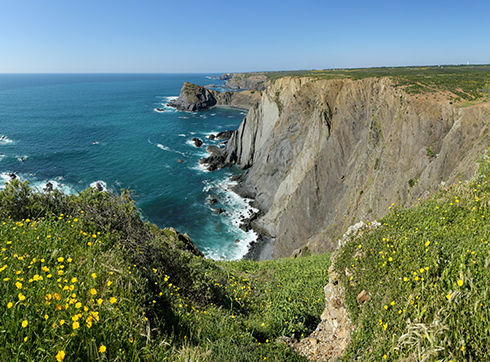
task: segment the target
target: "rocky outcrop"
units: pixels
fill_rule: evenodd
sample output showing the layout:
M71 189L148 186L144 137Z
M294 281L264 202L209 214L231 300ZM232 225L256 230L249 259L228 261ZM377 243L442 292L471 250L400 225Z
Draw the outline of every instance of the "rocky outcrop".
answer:
M315 330L310 335L299 341L289 338L288 339L289 344L300 354L314 361L332 361L339 360L346 350L350 341L353 326L347 312L343 297L344 291L337 275L334 269L335 260L341 248L348 240L357 238L367 231L375 229L381 225L381 224L374 220L370 225L360 222L349 227L347 231L337 243L338 248L331 256L331 264L328 271L329 279L328 284L324 287L325 299L325 308L321 316L321 321ZM364 289L357 297L357 301L359 308L363 308L370 300L370 295Z
M266 214L254 222L254 228L275 240L273 257L283 257L306 245L314 252L334 250L334 243L349 225L359 220L370 220L384 216L392 204L409 206L436 190L442 185L471 177L477 169L476 161L489 144L490 104L458 109L449 103L447 94L408 95L388 78L365 79L356 81L344 79L314 81L306 78L281 78L265 90L259 102L252 106L239 128L230 139L224 151L226 158L224 164L235 164L248 172L239 180L236 192L255 199L255 205Z
M225 73L223 74L217 79L222 80L227 80L232 78L234 74L232 73Z
M226 162L226 155L223 150L217 146L211 145L206 148L206 152L209 152L210 156L200 159L200 163L206 165L209 171L212 171L226 167L228 165Z
M243 110L248 111L252 105L258 103L261 97L261 92L257 91L252 90L252 91L245 90L240 92L223 92L218 94L216 107L230 108Z
M203 109L207 109L215 106L217 102L216 99L218 92L210 90L202 86L200 86L187 82L185 82L180 94L178 98L168 104L170 106L180 110L187 111L195 111Z
M188 82L185 82L181 90L179 97L173 101L169 102L167 105L183 111L189 111L193 112L214 107L235 108L236 109L247 110L260 99L260 92L251 91L235 92L225 92L221 93L217 91L211 90L203 86L196 85Z

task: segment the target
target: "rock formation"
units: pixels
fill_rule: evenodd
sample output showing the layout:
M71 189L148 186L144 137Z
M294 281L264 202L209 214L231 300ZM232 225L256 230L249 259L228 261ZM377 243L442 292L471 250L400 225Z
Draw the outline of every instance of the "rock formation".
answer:
M234 90L264 90L268 85L267 79L266 75L262 74L244 73L237 73L228 78L227 77L226 86L227 87Z
M337 240L348 226L360 220L371 220L384 216L392 204L408 206L438 189L441 184L454 182L471 177L477 169L476 161L489 144L490 103L459 109L451 105L444 94L409 95L395 85L390 78L372 78L354 81L349 79L313 80L306 78L281 78L265 90L259 102L253 105L237 131L232 136L222 154L225 158L223 165L235 164L240 168L248 170L239 180L236 192L255 199L255 205L266 214L254 222L254 229L275 240L273 257L290 256L293 251L306 245L314 252L334 250L333 240Z
M168 103L167 105L183 111L189 111L193 112L214 107L232 108L244 110L248 110L252 105L259 101L261 96L260 92L253 91L231 92L225 92L221 93L217 91L211 90L203 86L196 85L185 81L178 98Z
M174 107L180 110L187 111L195 111L209 108L216 105L216 94L218 92L210 90L202 86L200 86L187 82L185 82L180 94L178 98L173 101L169 102L168 106Z

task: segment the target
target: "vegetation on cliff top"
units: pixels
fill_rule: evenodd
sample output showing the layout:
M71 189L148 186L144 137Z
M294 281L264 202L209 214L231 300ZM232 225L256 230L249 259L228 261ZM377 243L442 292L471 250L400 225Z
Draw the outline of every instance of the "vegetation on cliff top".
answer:
M188 238L171 229L161 230L141 220L134 203L126 191L117 196L91 189L69 196L54 191L50 193L34 193L27 185L14 180L0 192L0 238L2 262L0 266L0 359L27 361L133 361L142 360L159 361L188 360L213 361L304 360L282 343L276 341L277 337L294 333L299 337L315 328L324 306L323 287L326 283L329 255L261 263L251 261L219 262L204 259Z
M439 91L446 91L452 93L455 101L463 100L471 101L490 97L490 65L446 65L442 66L412 67L388 67L372 68L295 71L273 72L264 72L270 82L280 78L288 76L297 77L311 77L315 79L326 79L349 78L355 80L373 77L391 77L396 82L397 86L403 87L407 93L414 94L425 93Z
M490 359L490 348L488 342L490 331L490 295L488 283L490 276L490 223L490 187L488 183L489 167L488 156L484 157L480 166L479 174L474 180L445 188L408 209L392 206L391 212L381 220L382 226L374 231L368 232L346 243L335 262L335 269L341 277L345 299L349 314L356 328L344 360L356 360L357 356L367 361L398 360L429 361L457 361L468 360L481 361ZM356 297L363 290L370 294L371 299L363 304L358 303Z

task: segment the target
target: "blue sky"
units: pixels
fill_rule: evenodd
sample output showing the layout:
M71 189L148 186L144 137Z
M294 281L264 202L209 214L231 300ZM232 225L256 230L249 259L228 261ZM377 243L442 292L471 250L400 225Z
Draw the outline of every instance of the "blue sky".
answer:
M250 0L246 1L144 0L134 1L121 0L0 0L0 73L23 72L145 72L173 73L200 72L210 73L273 70L317 69L347 67L458 64L469 62L473 64L490 64L490 1L434 1L428 0L356 1L305 0L289 1Z

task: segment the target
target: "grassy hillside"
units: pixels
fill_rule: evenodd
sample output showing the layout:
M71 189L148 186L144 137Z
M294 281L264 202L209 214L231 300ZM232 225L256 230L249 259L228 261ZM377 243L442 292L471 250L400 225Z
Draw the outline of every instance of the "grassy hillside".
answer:
M142 221L129 194L124 191L118 196L90 189L78 195L66 196L56 192L41 194L32 192L27 185L14 181L0 191L0 316L0 359L26 361L257 361L262 360L305 361L277 338L284 335L305 336L315 328L325 305L323 287L328 281L329 254L256 263L252 261L220 262L204 259L188 238L171 229L161 230ZM487 155L482 158L478 175L473 181L457 183L406 209L394 205L376 230L363 232L346 244L338 255L334 266L344 289L345 303L355 329L344 360L436 361L489 360L490 298L488 283L490 276L490 186L488 182L490 163ZM364 290L371 299L359 305L356 298Z
M390 213L381 221L382 226L374 231L366 233L345 245L335 263L335 268L342 277L342 284L345 289L346 304L352 320L357 327L345 359L354 361L359 355L362 360L445 361L490 361L490 345L488 341L490 334L490 297L488 281L490 277L490 186L488 182L488 156L482 160L478 177L469 182L460 182L450 188L443 188L434 195L408 209L403 209L393 205ZM363 304L357 302L356 297L363 290L369 293L371 300Z
M276 339L283 335L303 335L315 328L324 306L323 286L327 283L328 255L260 263L250 261L234 262L216 262L204 259L188 238L171 229L162 230L141 221L137 210L127 191L118 196L90 189L78 195L66 196L56 191L45 195L32 192L26 184L14 180L0 192L0 279L0 360L41 361L180 361L184 360L213 361L255 361L268 359L296 361L304 360Z
M342 69L303 71L265 72L264 73L269 81L288 76L296 76L309 77L320 79L350 78L354 80L375 77L391 77L399 87L403 87L408 94L422 94L439 91L445 92L449 92L448 96L450 100L455 102L484 100L490 97L490 65L445 65L443 66L409 67L390 67L347 69Z

